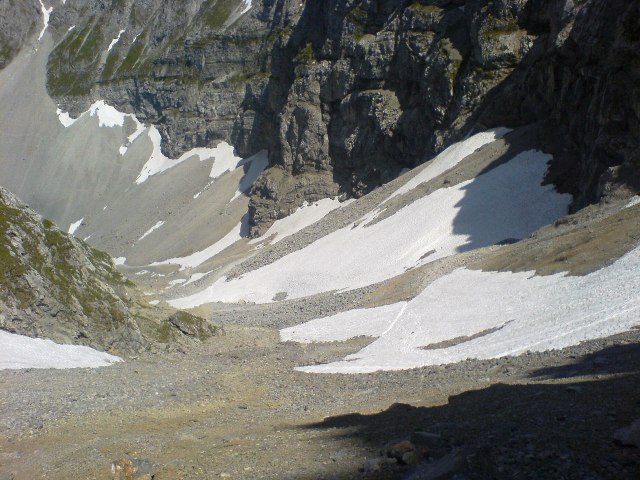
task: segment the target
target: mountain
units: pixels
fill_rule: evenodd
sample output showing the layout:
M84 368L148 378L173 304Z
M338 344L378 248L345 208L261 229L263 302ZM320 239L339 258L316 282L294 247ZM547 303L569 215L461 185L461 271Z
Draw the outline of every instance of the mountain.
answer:
M368 1L293 2L282 0L131 1L70 1L41 5L43 30L33 29L33 10L20 24L31 40L0 73L0 118L7 119L0 144L0 177L5 186L71 234L112 255L119 271L138 283L149 299L233 322L266 323L281 329L342 314L377 317L380 330L366 331L375 337L410 319L411 303L457 268L538 271L553 274L574 270L590 276L633 253L635 244L623 235L635 231L633 199L637 192L639 135L637 3L592 0L584 2ZM593 238L579 236L577 228L609 224L622 217L613 243L600 226ZM454 338L515 328L499 322L481 327L472 322ZM580 237L590 257L569 265L568 239ZM588 324L583 333L588 338L605 333ZM414 348L442 342L424 337ZM526 334L521 344L514 351L532 346ZM629 327L621 318L613 330ZM504 260L488 260L497 250ZM596 253L598 243L610 245Z
M216 330L201 319L185 314L174 314L170 317L160 310L154 312L152 307L139 299L143 295L134 288L134 284L117 271L109 255L93 248L84 242L62 232L51 222L35 213L8 191L0 187L0 267L2 271L0 287L0 329L31 337L46 337L59 343L84 345L128 355L149 348L152 344L165 343L180 336L180 329L192 323L190 335L202 338L209 336Z
M548 150L556 156L552 181L574 196L573 210L599 200L612 186L631 183L638 188L638 102L635 94L638 77L638 6L635 2L595 0L586 2L544 1L345 1L314 2L221 0L180 2L113 1L107 10L103 1L69 2L51 13L51 28L58 41L47 63L47 89L62 109L77 116L98 98L157 127L163 139L163 152L174 159L193 147L207 147L222 139L232 144L243 158L267 149L270 166L253 186L248 218L254 236L260 236L274 220L286 216L306 202L334 196L357 197L395 178L403 168L414 168L469 132L506 125L513 127L539 122L545 125Z

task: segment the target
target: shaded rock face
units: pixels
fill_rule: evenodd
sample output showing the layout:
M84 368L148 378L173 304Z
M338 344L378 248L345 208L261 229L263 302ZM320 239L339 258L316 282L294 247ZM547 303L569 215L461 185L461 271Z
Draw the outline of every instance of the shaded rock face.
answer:
M395 177L403 168L416 166L469 132L495 126L516 126L538 122L546 127L550 150L557 159L548 179L575 196L574 209L612 193L620 183L638 189L640 134L639 65L640 5L623 0L402 0L329 0L321 2L280 0L253 0L253 8L245 14L243 0L142 1L124 0L82 2L70 0L52 15L52 27L62 39L50 57L48 87L54 99L76 114L98 97L159 127L165 153L175 156L191 147L210 145L221 139L231 141L243 157L267 148L271 164L254 185L249 210L253 236L263 233L272 221L289 214L303 203L329 196L358 197ZM125 30L111 51L106 48L120 30Z
M6 190L0 188L0 328L10 332L35 337L47 337L57 342L86 345L103 350L112 349L121 352L137 351L148 345L131 313L127 292L130 283L115 269L109 256L92 248L80 241L59 231L55 225L36 214Z

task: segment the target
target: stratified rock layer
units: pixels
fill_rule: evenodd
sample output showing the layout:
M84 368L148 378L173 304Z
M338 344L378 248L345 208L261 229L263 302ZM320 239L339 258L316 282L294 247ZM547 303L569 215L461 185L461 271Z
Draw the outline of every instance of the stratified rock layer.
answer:
M60 40L49 61L48 91L68 110L77 114L98 97L155 125L162 131L164 152L175 156L192 147L210 145L221 139L230 140L244 157L267 148L271 165L255 183L249 210L254 235L262 234L272 221L291 213L304 202L335 195L358 197L395 177L402 169L422 163L449 144L480 128L540 123L547 129L548 148L557 159L548 179L575 196L574 209L595 201L624 185L637 189L640 143L640 7L637 2L597 0L570 3L563 0L402 0L329 0L321 2L254 0L250 11L243 0L171 1L114 0L110 9L97 1L69 3L52 14L52 27ZM108 51L108 45L123 30L120 40Z

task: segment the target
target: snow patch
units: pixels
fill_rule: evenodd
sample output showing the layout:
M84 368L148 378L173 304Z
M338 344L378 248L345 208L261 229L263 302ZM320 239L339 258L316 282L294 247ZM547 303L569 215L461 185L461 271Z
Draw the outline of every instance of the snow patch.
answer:
M479 133L460 142L453 144L428 162L422 170L414 177L388 197L383 203L395 197L406 193L412 190L421 184L431 180L457 165L465 158L483 146L503 137L512 130L505 128L499 128Z
M248 219L246 215L239 224L235 227L221 239L212 245L203 250L184 257L173 258L151 264L148 266L157 266L175 264L180 265L180 270L197 267L209 259L213 257L238 241L244 238L242 234L245 230Z
M91 368L107 366L117 362L122 362L121 358L83 346L57 344L48 339L32 338L0 330L0 370L9 369L40 368L54 368L58 369L77 368Z
M122 113L115 108L107 104L102 99L92 104L88 111L91 117L96 116L98 117L100 127L107 127L112 128L118 126L122 127L124 125L125 117L129 114Z
M640 324L640 277L636 274L640 268L640 246L607 267L582 277L572 277L561 274L539 277L532 272L482 272L461 268L437 280L410 302L395 321L390 312L386 321L394 325L374 342L357 353L347 356L344 360L328 364L302 367L301 371L328 373L362 373L380 370L394 370L457 362L470 358L485 359L521 354L527 351L541 351L564 348L588 340L620 333ZM320 338L324 341L358 335L360 330L340 331L340 324L332 317L325 319L336 333L327 330L321 319L308 322L316 328L306 333L304 325L297 327L296 338ZM358 315L363 331L369 311L352 312L357 323ZM322 335L315 333L319 329Z
M624 208L630 208L636 205L640 204L640 195L635 195L637 196L632 197L628 203L626 204Z
M126 261L126 257L119 257L114 259L114 263L116 266L123 265L124 265Z
M66 128L67 128L74 124L77 120L70 117L69 113L65 112L64 112L59 108L57 108L56 113L61 124Z
M80 226L82 223L84 219L84 217L80 219L77 222L71 223L68 230L68 234L73 235Z
M189 279L184 285L185 286L195 282L208 275L214 272L212 271L214 270L202 273L195 273L191 275Z
M53 9L53 7L46 8L42 0L39 0L41 6L41 10L43 15L43 19L44 25L39 35L38 40L39 41L41 40L48 26L49 22L50 15Z
M166 221L158 221L158 222L143 234L137 241L138 242L142 240L152 233L153 232L161 227L165 222Z
M116 38L113 39L110 44L108 48L107 52L110 52L115 45L117 44L121 37L121 35L126 31L124 30L120 30Z
M249 11L252 7L252 0L244 0L244 7L242 11L241 10L240 15L242 15Z
M262 236L249 242L253 244L268 240L271 236L275 236L269 241L272 245L283 239L300 231L306 227L315 223L323 218L329 213L342 205L337 198L333 199L326 198L310 205L306 202L292 214L282 219L277 220Z
M524 238L533 231L566 214L572 196L558 194L551 185L541 186L551 156L537 151L527 151L474 179L446 188L442 188L404 207L394 214L374 224L366 225L376 213L372 212L353 225L336 231L270 264L231 280L221 278L208 288L191 296L174 300L170 303L177 308L188 308L214 301L250 301L267 304L278 292L286 292L289 298L299 298L323 292L353 289L376 283L400 274L413 267L457 253L494 244L509 238Z
M344 312L328 317L315 319L303 324L280 330L280 337L282 341L291 341L301 343L343 341L360 336L379 337L387 330L393 321L401 312L407 302L402 302L369 309L357 309Z
M162 172L177 165L190 158L196 156L202 161L218 156L220 159L220 166L212 168L211 177L215 174L221 174L228 170L235 160L235 166L243 160L228 153L234 149L227 142L222 142L214 148L195 148L183 154L180 158L173 160L166 157L161 150L161 137L160 133L155 126L150 126L148 133L153 145L153 151L149 159L143 167L136 180L136 184L140 184L147 180L149 177Z

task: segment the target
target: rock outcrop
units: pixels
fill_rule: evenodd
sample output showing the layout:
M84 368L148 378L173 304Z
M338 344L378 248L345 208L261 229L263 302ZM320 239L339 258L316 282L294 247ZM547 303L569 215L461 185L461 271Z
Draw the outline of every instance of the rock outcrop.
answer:
M301 203L329 196L358 197L397 176L401 169L422 163L449 144L480 128L540 123L548 130L549 146L557 161L548 179L575 196L574 210L612 193L619 184L638 190L640 134L640 48L640 5L622 0L465 0L328 0L320 3L285 0L254 0L250 9L244 0L139 1L129 0L70 2L53 12L51 24L60 41L49 59L48 91L68 110L77 114L98 97L157 126L163 135L163 151L173 157L192 147L210 145L221 139L231 141L243 157L267 148L271 164L254 185L249 210L253 236L263 233L271 222L294 211Z
M132 283L119 273L108 255L91 247L84 242L62 232L51 222L41 217L19 201L14 195L0 187L0 329L28 336L49 338L57 342L85 345L102 350L111 350L122 355L146 349L160 343L167 344L182 338L205 339L215 333L216 328L204 320L184 312L168 312L146 306L135 299L141 295Z

